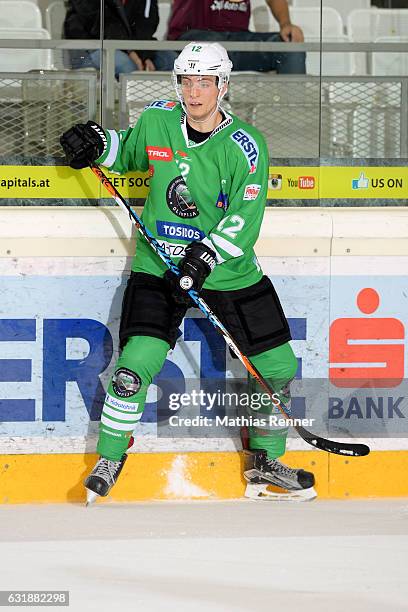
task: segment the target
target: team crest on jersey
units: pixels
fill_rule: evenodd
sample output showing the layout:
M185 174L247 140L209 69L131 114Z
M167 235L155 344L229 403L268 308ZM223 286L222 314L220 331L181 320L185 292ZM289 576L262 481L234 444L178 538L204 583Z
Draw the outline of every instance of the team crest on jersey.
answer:
M169 183L166 194L167 205L172 212L179 217L185 219L193 218L199 215L198 209L192 197L184 180L181 176L178 176Z
M249 174L253 174L256 170L259 153L258 145L252 136L244 130L240 129L235 132L230 136L233 140L241 149L247 160L250 170Z
M149 104L144 107L144 111L145 110L149 108L158 108L162 110L172 111L175 107L177 104L177 102L169 100L155 100Z

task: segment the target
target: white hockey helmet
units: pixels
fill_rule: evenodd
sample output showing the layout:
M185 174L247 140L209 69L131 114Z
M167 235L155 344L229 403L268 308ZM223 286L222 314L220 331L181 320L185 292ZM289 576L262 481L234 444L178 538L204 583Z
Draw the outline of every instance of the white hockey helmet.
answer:
M216 76L218 80L218 88L220 91L229 81L231 71L233 66L225 48L217 42L191 42L184 48L174 62L173 79L174 86L179 100L183 103L180 84L180 77L184 75L203 76ZM219 95L219 103L223 96Z

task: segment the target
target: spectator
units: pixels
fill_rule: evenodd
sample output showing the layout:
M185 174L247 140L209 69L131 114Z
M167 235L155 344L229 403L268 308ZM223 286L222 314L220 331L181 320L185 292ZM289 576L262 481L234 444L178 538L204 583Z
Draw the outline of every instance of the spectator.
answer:
M280 27L280 32L249 32L250 8L250 0L173 0L173 6L169 26L168 39L173 40L226 41L253 42L265 41L270 42L304 42L302 30L290 22L287 0L265 0ZM276 71L281 74L305 74L305 53L237 52L229 52L235 70Z
M104 26L102 34L102 39L147 40L154 40L153 35L157 28L159 21L158 7L157 0L104 0ZM68 39L97 39L101 37L100 31L101 13L101 0L68 0L68 7L64 25L64 36ZM115 54L115 74L117 78L120 73L127 73L139 70L172 70L174 58L172 53L136 50L126 51L117 50ZM82 50L71 50L70 59L72 68L93 67L100 69L101 51L97 49L88 51Z

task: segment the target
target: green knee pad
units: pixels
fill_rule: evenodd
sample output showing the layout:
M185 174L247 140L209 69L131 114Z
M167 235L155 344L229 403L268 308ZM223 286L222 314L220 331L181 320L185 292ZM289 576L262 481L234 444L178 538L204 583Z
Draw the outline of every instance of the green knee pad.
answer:
M297 360L289 343L282 345L251 357L251 361L262 375L269 383L281 402L286 406L290 401L288 384L294 377L297 370ZM268 458L275 459L283 455L286 449L287 427L280 428L272 426L267 428L249 427L249 449L254 450L262 449L267 451ZM257 411L252 410L251 414L254 418L274 414L282 416L281 412L275 406L260 407ZM262 394L266 391L258 384L254 378L250 376L249 383L249 391L251 395L255 393Z
M114 462L120 460L128 446L133 430L142 417L148 388L156 374L160 372L170 347L165 341L149 336L134 336L129 339L115 366L115 373L110 382L102 411L97 449L98 454Z

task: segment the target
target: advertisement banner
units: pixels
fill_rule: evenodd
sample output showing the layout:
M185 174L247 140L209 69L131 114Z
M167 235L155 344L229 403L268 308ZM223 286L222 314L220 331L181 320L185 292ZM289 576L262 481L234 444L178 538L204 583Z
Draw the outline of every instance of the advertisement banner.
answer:
M0 453L82 452L94 450L104 395L118 355L117 337L122 297L129 271L129 261L124 258L85 257L52 259L43 258L24 258L20 268L13 259L3 259L0 283L2 302L0 322ZM317 434L340 438L389 439L388 448L403 448L408 432L406 390L406 330L408 323L406 279L403 275L353 275L354 257L348 260L349 273L333 275L322 273L324 267L318 258L292 258L290 273L283 273L284 264L271 256L260 259L264 270L271 278L280 297L291 327L293 348L298 360L298 371L292 386L292 410L295 417L313 419L311 428ZM236 378L244 392L246 375L241 362L232 358L223 340L209 322L193 308L182 323L180 339L150 389L144 414L137 430L137 452L160 450L233 450L238 428L227 429L225 420L214 430L214 416L226 413L217 393L228 390ZM169 380L171 394L206 393L188 416L209 417L209 427L190 428L182 434L175 419L174 429L165 428L171 415L181 416L184 408L165 392Z
M269 170L268 199L288 200L345 199L408 199L408 167L377 167L351 166L347 167L327 166L271 166ZM5 166L0 166L0 199L94 199L105 197L96 178L88 169L74 170L66 166ZM134 172L121 176L107 172L115 187L119 189L124 198L142 199L147 197L149 188L149 177L147 173Z

